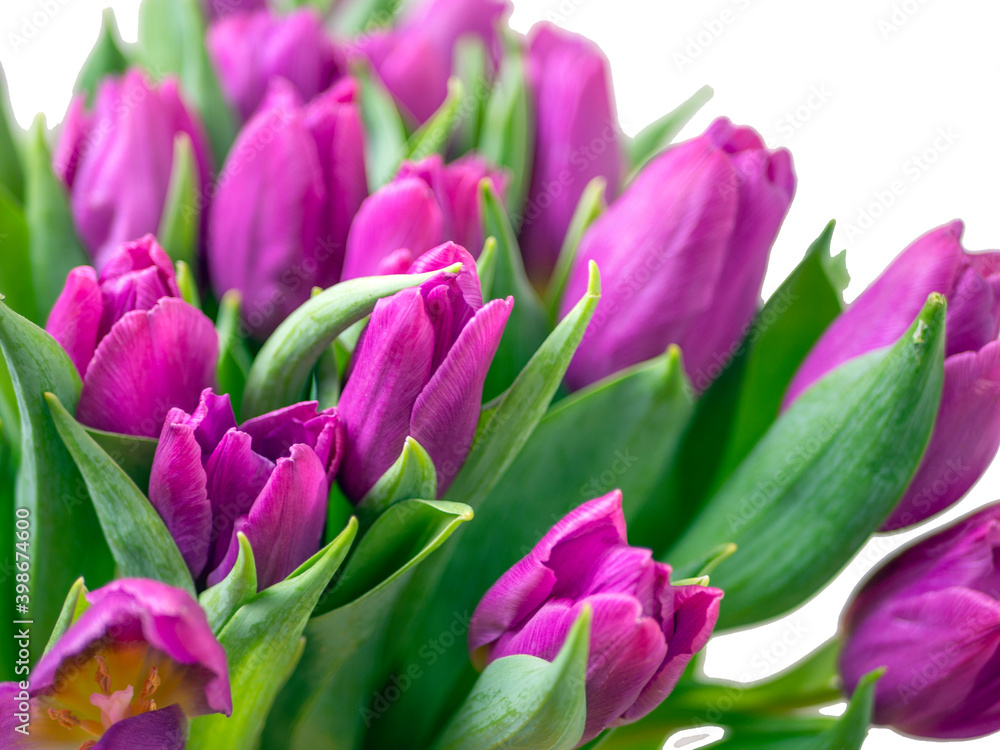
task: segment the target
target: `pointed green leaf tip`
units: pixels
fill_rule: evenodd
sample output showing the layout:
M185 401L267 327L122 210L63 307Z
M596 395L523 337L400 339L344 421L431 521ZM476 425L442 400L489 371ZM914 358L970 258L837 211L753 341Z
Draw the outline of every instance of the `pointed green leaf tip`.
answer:
M218 634L236 611L256 595L258 587L253 550L248 539L242 532L237 532L237 536L239 548L237 560L233 568L221 582L203 592L199 598L199 603L205 611L213 632Z
M437 497L437 478L434 463L427 451L414 438L407 436L400 455L394 463L368 492L358 505L358 511L365 519L378 515L391 505L399 501L409 499L433 499Z
M588 297L597 298L601 297L601 284L599 268L596 262L591 260L588 265L589 275L588 279L587 294Z
M481 675L469 696L435 746L435 750L499 750L503 748L545 748L549 750L570 750L577 745L583 733L586 717L586 678L592 617L592 609L586 605L569 632L559 653L551 664L534 656L520 655L501 658L490 664Z

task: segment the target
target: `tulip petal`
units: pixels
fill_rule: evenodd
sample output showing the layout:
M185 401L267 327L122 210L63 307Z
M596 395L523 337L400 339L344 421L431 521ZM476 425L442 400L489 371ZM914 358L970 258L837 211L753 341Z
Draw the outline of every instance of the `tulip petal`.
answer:
M416 257L440 243L443 238L443 216L433 192L423 180L412 177L394 181L382 187L363 202L355 217L348 236L342 279L349 279L374 275L382 261L394 252L406 248Z
M325 469L313 451L304 445L292 446L290 457L280 459L267 484L247 515L238 520L235 531L240 531L246 535L255 553L259 591L283 580L319 549L325 521L328 486ZM222 580L235 564L239 545L232 545L223 563L208 577L210 586Z
M994 341L978 352L967 352L946 358L943 394L931 440L922 462L903 499L883 526L883 530L895 530L916 524L946 509L962 498L986 471L1000 448L1000 341Z
M212 533L212 509L208 499L206 474L202 464L202 451L195 436L193 427L183 422L186 416L181 409L172 409L168 414L160 435L152 467L149 488L149 500L166 525L194 578L199 577L207 564Z
M67 278L66 282L49 315L45 330L65 349L82 378L86 373L98 343L98 331L103 311L103 304L95 270L88 265L72 269Z
M187 720L179 705L174 704L165 708L132 716L114 724L105 731L92 750L184 750L187 739Z
M415 402L430 378L435 334L424 308L423 299L418 289L406 289L390 298L380 300L376 305L353 359L351 371L338 406L346 431L347 438L340 474L341 485L348 497L359 500L396 460L410 431L411 416Z
M125 313L135 310L151 310L162 297L181 297L171 260L152 235L147 235L139 240L121 244L109 256L100 276L100 285L103 303L103 313L98 337L102 339Z
M98 429L134 435L157 436L169 409L177 407L189 413L197 406L201 392L214 381L219 340L212 323L203 313L179 299L164 298L150 312L136 311L126 314L112 329L98 347L85 378L76 417L84 424Z

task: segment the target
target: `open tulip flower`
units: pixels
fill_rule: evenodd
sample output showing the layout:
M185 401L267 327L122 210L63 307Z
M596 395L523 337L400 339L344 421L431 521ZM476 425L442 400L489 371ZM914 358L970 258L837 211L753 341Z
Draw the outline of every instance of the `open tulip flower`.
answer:
M856 357L889 345L910 325L929 293L938 291L948 299L946 356L944 390L935 428L924 460L903 497L883 529L896 530L914 525L942 511L961 499L983 474L1000 447L1000 285L1000 252L969 254L962 247L963 222L956 221L928 233L912 243L874 283L831 325L801 366L784 399L789 404L828 371Z
M73 269L48 318L46 330L63 346L84 381L76 418L90 427L120 433L156 437L170 408L194 409L202 390L213 383L219 342L212 322L200 311L181 299L172 263L150 234L136 241L124 243L109 255L99 275L90 265Z
M190 139L198 168L199 189L206 189L209 184L210 159L202 126L183 100L177 81L171 77L154 85L142 70L132 69L120 77L105 79L98 88L92 110L87 108L85 96L76 96L67 113L53 157L53 168L69 189L73 216L81 239L99 268L104 266L118 244L158 230L170 183L176 135L183 134Z
M620 491L586 502L557 523L525 557L499 579L485 595L472 615L468 640L475 661L482 665L513 654L528 654L552 661L584 606L592 606L594 619L586 681L587 702L586 725L580 744L585 744L607 727L631 723L648 714L669 695L693 656L705 646L716 623L723 591L698 585L671 585L671 566L654 561L650 550L628 546Z
M152 580L124 578L87 594L88 607L33 668L28 691L16 683L0 683L0 692L5 708L0 720L4 748L11 750L42 748L53 750L183 750L186 744L188 719L211 713L231 714L233 709L225 651L213 635L203 611L188 593ZM28 732L18 732L14 710L19 704L28 706Z
M167 415L153 462L148 498L164 520L194 578L211 586L223 580L235 564L239 550L237 533L245 534L254 550L259 588L264 589L282 580L319 549L326 513L326 499L343 451L343 430L336 409L318 411L316 402L305 402L251 419L237 427L228 395L219 396L207 388L192 414L176 408Z

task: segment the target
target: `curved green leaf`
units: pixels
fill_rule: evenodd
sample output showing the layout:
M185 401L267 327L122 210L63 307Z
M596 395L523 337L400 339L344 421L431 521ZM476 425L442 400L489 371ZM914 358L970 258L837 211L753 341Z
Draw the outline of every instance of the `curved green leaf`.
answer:
M407 139L406 130L397 108L391 96L368 65L359 63L353 66L352 71L360 87L361 112L366 134L366 145L365 156L369 190L373 192L386 183L392 178L407 151Z
M3 69L0 66L0 186L6 189L18 203L24 200L24 172L21 160L20 129L17 125L12 113L6 79Z
M6 190L0 188L0 293L11 309L34 322L41 322L32 275L31 261L29 251L30 246L28 229L23 210Z
M242 408L243 418L253 417L301 400L309 381L313 368L323 353L342 332L371 313L377 301L409 287L416 286L444 272L457 272L461 267L459 263L444 269L420 275L396 275L360 278L339 283L314 296L292 313L267 340L252 365L245 388Z
M435 153L442 153L452 133L459 124L459 107L465 95L463 83L458 77L451 77L448 82L446 99L428 121L417 130L409 140L407 158L412 161L419 161Z
M889 515L918 466L929 439L941 398L946 305L943 297L934 293L911 328L890 348L856 359L833 371L805 393L778 420L709 503L667 557L683 572L708 550L731 541L739 547L733 555L720 563L712 575L713 584L727 592L719 623L724 628L742 626L774 617L805 601L831 579Z
M152 465L158 443L158 439L109 432L87 427L86 432L111 458L128 476L140 490L144 491L148 488Z
M258 586L253 550L247 537L241 532L237 532L239 549L237 559L233 568L221 582L203 591L199 597L199 603L205 611L213 632L218 634L236 611L256 595Z
M407 436L400 456L360 501L357 510L372 520L391 505L401 500L420 498L435 498L437 494L437 478L435 466L429 454L414 438Z
M241 335L241 324L240 317L241 295L237 290L229 290L223 296L220 302L216 326L219 339L219 356L217 364L217 376L220 392L229 394L237 420L242 422L242 399L252 362L245 336Z
M191 139L186 133L178 133L174 140L173 158L167 195L156 236L162 247L175 262L183 262L193 269L198 268L197 250L200 230L202 197L199 192L199 174Z
M704 86L693 94L688 100L644 129L628 142L627 149L633 172L637 172L651 159L668 146L680 131L691 119L713 96L714 92L710 86Z
M97 87L101 80L110 75L117 75L125 72L128 66L128 62L122 50L123 43L119 31L113 8L105 8L102 14L102 22L98 37L74 84L74 92L86 92L88 103L93 102Z
M51 633L43 653L48 652L62 636L66 631L86 610L89 605L85 598L88 592L82 577L75 581L66 597L58 619Z

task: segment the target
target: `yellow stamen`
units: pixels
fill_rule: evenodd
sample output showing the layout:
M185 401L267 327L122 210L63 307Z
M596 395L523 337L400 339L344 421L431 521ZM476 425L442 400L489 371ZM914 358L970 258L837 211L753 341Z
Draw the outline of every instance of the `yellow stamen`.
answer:
M156 703L151 698L161 684L161 679L159 675L157 666L153 666L150 671L140 695L135 708L135 713L142 713L156 710Z
M51 719L58 722L62 726L67 729L73 729L80 725L80 720L68 709L57 710L50 707L48 710L48 714Z

